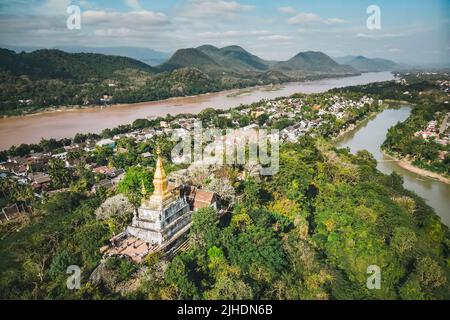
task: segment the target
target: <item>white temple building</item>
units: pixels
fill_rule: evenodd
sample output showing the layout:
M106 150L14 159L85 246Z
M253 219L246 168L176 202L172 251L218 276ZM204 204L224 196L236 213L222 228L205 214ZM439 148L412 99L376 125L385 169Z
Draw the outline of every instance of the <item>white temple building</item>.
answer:
M192 213L190 210L189 205L184 197L176 196L168 189L168 180L164 170L162 160L158 151L158 156L155 173L153 181L154 187L154 191L150 198L145 198L145 188L143 188L144 198L141 205L136 212L131 225L126 230L127 233L152 245L160 245L171 242L172 239L179 235L180 231L183 232L185 227L189 225L192 219Z
M198 209L210 206L216 208L216 196L211 192L198 190L192 187L185 187L188 191L184 192L183 196L180 195L183 188L179 189L171 190L168 184L168 180L163 167L163 162L158 148L157 152L158 156L153 180L154 190L152 195L148 197L144 185L142 189L143 198L140 206L135 212L131 225L128 226L125 231L114 237L110 241L112 245L103 247L99 250L106 256L127 256L137 262L141 262L143 258L152 252L166 251L170 249L175 249L183 242L192 222L192 216Z

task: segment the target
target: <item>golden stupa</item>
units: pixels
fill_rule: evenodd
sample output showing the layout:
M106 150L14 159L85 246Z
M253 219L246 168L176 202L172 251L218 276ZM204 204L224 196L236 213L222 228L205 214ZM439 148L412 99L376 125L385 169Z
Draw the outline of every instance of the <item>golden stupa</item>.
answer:
M172 193L168 190L168 180L164 170L163 163L159 146L157 148L157 157L158 155L153 181L154 189L153 193L149 199L145 199L145 195L144 193L143 205L150 207L156 207L154 206L160 207L165 205L175 200Z

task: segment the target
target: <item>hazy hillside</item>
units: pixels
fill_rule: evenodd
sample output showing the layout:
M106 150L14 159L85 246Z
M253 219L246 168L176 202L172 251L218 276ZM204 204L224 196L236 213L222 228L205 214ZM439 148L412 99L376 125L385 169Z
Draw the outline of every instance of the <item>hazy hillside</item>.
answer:
M16 53L12 51L4 49L0 49L0 70L7 71L16 76L26 75L33 79L48 79L52 78L63 79L87 80L91 78L105 79L112 77L114 73L120 70L133 69L153 73L157 70L146 64L129 58L117 56L111 56L89 53L79 53L75 54L57 50L39 50L29 53Z
M196 48L212 58L216 61L223 67L227 69L231 69L235 71L263 71L268 70L270 63L250 53L241 47L237 46L230 46L219 49L219 48L209 45L205 45Z
M70 53L53 49L43 49L30 52L17 53L6 49L0 49L0 114L14 115L32 112L49 107L96 105L105 103L103 96L108 94L107 103L130 103L157 100L177 96L183 96L251 86L336 76L345 76L358 74L358 70L346 65L341 65L322 52L302 52L291 59L283 62L266 61L237 46L219 48L209 45L196 48L181 49L177 51L164 63L154 67L132 58L94 53Z
M282 71L282 72L293 73L301 71L306 73L310 73L341 74L349 74L356 73L356 70L348 66L339 64L327 55L321 52L308 51L306 52L302 52L298 54L294 57L287 61L277 63L273 65L272 69Z
M183 67L194 67L212 76L220 77L224 77L232 75L243 78L254 77L259 77L261 73L269 71L276 71L277 79L284 78L288 78L294 80L299 80L314 76L326 75L335 76L358 74L358 71L350 66L345 65L341 65L325 54L321 52L302 52L289 60L280 62L267 61L250 53L241 47L237 46L231 46L220 48L210 45L206 45L196 48L182 49L177 51L169 60L157 68L165 71L172 70Z
M113 55L126 57L141 61L152 66L161 64L170 58L170 54L147 48L135 47L97 47L75 46L60 46L49 48L42 47L10 46L4 46L0 45L0 47L15 51L16 53L25 52L31 52L43 49L50 49L61 50L70 53L95 53L107 55Z
M187 49L183 49L177 50L171 58L163 64L157 67L162 71L171 71L180 68L189 67L193 67L207 73L214 73L219 72L222 68L222 66L210 57L201 51L194 48L189 48Z
M390 71L396 69L399 65L392 61L386 59L374 58L367 58L363 56L348 56L344 57L336 58L335 60L342 64L349 65L355 69L362 72L369 72Z
M170 58L170 54L147 48L131 47L59 47L57 48L67 52L74 53L81 53L83 52L96 53L108 55L113 55L127 57L143 62L152 66L158 65L163 63Z

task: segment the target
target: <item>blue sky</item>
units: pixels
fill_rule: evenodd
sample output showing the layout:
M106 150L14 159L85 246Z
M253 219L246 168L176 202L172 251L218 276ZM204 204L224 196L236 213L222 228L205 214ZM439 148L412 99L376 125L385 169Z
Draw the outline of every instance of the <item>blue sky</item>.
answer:
M450 0L302 0L115 0L18 0L8 1L0 0L0 44L4 45L49 47L62 46L129 46L144 47L169 52L185 47L193 47L207 43L219 46L237 44L266 59L288 59L302 50L320 50L332 56L357 55L388 58L401 62L413 64L450 64ZM80 30L70 30L66 28L66 8L71 4L80 5L82 13ZM368 5L379 5L381 12L381 30L369 30L366 25Z

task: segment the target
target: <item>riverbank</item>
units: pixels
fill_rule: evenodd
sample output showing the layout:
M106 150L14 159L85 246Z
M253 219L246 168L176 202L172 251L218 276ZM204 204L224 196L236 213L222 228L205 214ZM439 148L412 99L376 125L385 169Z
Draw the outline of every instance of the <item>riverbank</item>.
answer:
M394 161L402 168L411 172L419 175L425 177L431 178L450 185L450 179L438 173L414 166L411 162L406 159L399 159L389 154L385 151L381 149L382 154L390 159ZM346 128L340 131L336 136L332 138L332 142L337 143L347 135L355 132L359 130L362 126L375 118L379 114L385 110L392 107L388 105L376 112L373 112L359 122L350 125ZM402 101L390 101L390 103L398 102Z
M364 125L375 118L378 115L389 107L390 106L385 106L381 108L380 107L380 111L372 112L359 121L355 123L350 125L344 129L343 129L335 136L330 139L334 143L339 143L340 139L344 138L347 135L357 131Z
M411 112L410 104L406 104L396 108L388 108L380 113L372 120L359 126L357 130L352 131L342 136L336 144L336 148L349 148L352 154L356 154L360 150L366 150L370 152L378 162L377 169L383 173L389 175L395 172L403 177L403 186L426 200L426 203L433 208L445 224L450 227L450 213L448 209L450 206L450 185L436 178L426 176L426 173L417 168L405 168L406 164L398 159L394 159L383 153L381 147L386 138L386 134L389 129L399 122L403 122L410 116Z
M374 119L378 115L384 111L388 109L392 109L399 108L403 105L413 105L412 103L405 101L401 100L385 99L382 106L377 112L372 112L368 115L356 123L350 125L344 129L339 132L336 136L331 138L331 141L335 143L339 143L340 139L353 132L355 132L360 129L363 125L368 123L369 121Z
M382 151L382 152L385 156L394 161L402 168L411 172L419 175L425 177L431 178L450 185L450 179L440 174L427 170L414 166L411 162L405 159L399 159L389 154L383 150Z
M172 100L206 96L213 94L229 93L226 96L231 98L249 95L258 90L270 92L279 91L286 85L292 85L324 80L329 80L354 77L363 75L360 73L356 73L354 74L320 76L302 79L288 81L276 83L259 84L247 87L241 88L237 86L235 88L213 91L206 92L195 95L172 96L163 99L144 101L132 103L116 103L108 105L100 104L56 106L52 106L40 108L29 108L32 110L26 110L19 114L0 114L0 118L8 119L9 118L17 118L40 115L50 114L60 112L71 112L83 110L93 110L100 109L100 110L113 107L131 107L134 105L138 106L144 104L173 101Z
M78 133L100 133L103 129L117 127L121 125L130 124L137 119L148 119L180 114L197 114L207 108L227 110L238 106L251 104L265 99L270 100L282 97L287 97L297 93L308 94L321 93L332 89L393 80L395 76L390 72L377 72L373 73L367 73L354 77L336 78L321 80L290 83L285 83L277 90L265 90L254 87L250 94L233 97L226 97L233 92L240 92L239 88L222 92L201 94L196 96L171 98L160 101L143 102L134 104L127 104L111 105L105 108L98 107L89 109L85 107L72 109L54 110L50 112L5 118L0 118L0 150L8 149L13 145L19 145L23 143L38 143L42 138L47 139L53 138L57 139L73 137Z

